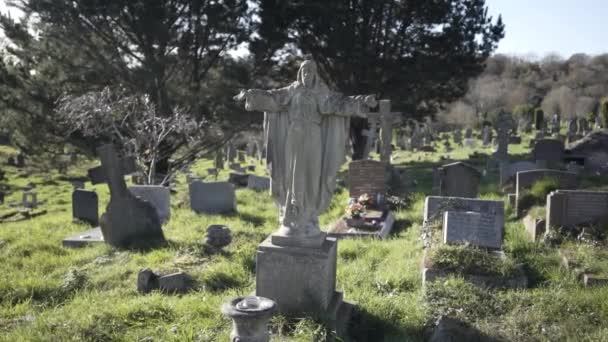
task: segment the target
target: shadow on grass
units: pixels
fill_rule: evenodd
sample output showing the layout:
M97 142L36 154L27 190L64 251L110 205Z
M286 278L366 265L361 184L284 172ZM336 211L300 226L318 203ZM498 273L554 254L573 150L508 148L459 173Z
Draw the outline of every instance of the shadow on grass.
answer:
M363 342L366 341L425 341L425 331L424 327L405 327L399 326L392 322L387 321L357 306L352 314L348 329L349 341Z
M242 212L239 213L235 215L235 216L244 221L251 224L255 227L263 226L266 220L264 217L250 214Z
M391 232L391 236L396 236L403 232L407 231L407 229L412 227L412 222L409 220L399 219L394 222L393 228Z

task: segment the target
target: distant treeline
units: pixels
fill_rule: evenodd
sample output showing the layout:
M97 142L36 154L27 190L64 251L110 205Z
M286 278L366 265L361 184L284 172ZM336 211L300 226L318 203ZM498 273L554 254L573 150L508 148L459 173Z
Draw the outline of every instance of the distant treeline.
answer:
M589 116L598 112L602 99L608 95L608 54L597 55L575 54L566 59L556 55L550 55L538 60L498 54L487 59L485 71L478 77L470 81L469 90L463 98L448 105L445 110L438 113L438 119L444 123L455 124L474 125L486 118L492 122L500 110L511 112L517 117L524 116L531 117L535 109L541 108L547 118L557 114L563 119L579 116Z

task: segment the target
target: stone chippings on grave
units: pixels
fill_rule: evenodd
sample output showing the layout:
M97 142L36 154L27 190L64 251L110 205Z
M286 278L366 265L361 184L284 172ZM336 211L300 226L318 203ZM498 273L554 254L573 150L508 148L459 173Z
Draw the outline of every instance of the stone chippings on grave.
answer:
M475 246L494 249L501 249L502 247L504 222L496 218L501 217L505 214L499 215L495 213L482 213L467 211L466 212L452 211L448 211L444 212L443 227L443 242L447 244L450 243L468 243Z
M578 225L589 224L596 224L599 222L608 222L608 191L563 190L560 189L551 193L547 196L546 217L547 227L563 227L572 228Z
M478 194L479 183L481 178L481 173L469 164L461 162L452 163L444 165L438 170L439 176L439 193L441 196L456 197L466 197L475 198Z
M96 192L87 190L80 189L76 189L72 194L72 208L73 218L81 220L87 222L96 227L99 223L98 200L98 196Z
M102 163L103 175L108 184L110 191L110 201L106 208L106 212L100 217L100 226L105 241L112 246L122 248L157 245L165 242L164 235L161 228L161 224L154 206L149 203L134 196L127 188L124 178L124 169L112 145L104 145L97 150Z
M129 191L136 196L148 202L153 205L157 213L161 223L165 223L170 217L170 191L168 187L157 185L138 185L129 187Z
M194 181L189 184L190 205L192 210L198 213L219 214L231 213L236 211L236 199L234 186L230 183L226 182L208 182Z

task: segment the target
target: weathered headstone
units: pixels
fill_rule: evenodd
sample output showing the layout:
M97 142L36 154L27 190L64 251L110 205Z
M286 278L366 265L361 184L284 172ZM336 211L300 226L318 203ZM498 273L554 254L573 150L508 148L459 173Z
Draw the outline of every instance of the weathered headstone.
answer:
M438 170L439 174L439 194L442 196L475 198L478 194L479 183L481 178L481 173L477 169L466 163L462 162L453 163L444 165Z
M356 198L364 194L368 194L371 198L375 198L379 194L385 197L387 190L387 164L382 162L371 160L359 160L353 161L349 164L349 197Z
M10 145L11 143L10 135L6 133L2 132L4 133L0 133L0 145Z
M557 186L561 189L574 189L578 187L579 181L578 175L574 173L548 169L536 169L538 170L523 171L516 173L516 210L517 216L521 216L523 213L523 209L520 205L521 200L526 191L532 188L535 183L543 179L553 179L557 182Z
M170 217L170 191L168 187L157 185L137 185L129 187L129 191L136 196L148 202L153 205L157 213L160 220L161 224L166 222Z
M270 189L270 178L253 175L249 175L248 179L247 180L247 187L250 189L258 191L266 191Z
M501 220L502 216L489 213L447 211L444 213L443 226L443 243L468 243L475 246L496 249L501 249L504 232L504 222Z
M537 141L534 145L533 154L534 160L538 161L542 161L546 162L549 167L555 167L559 166L563 163L564 153L564 143L558 140L552 139L543 139Z
M460 129L457 129L453 131L453 137L454 143L460 146L462 146L462 133Z
M97 226L99 223L98 200L98 196L96 192L87 190L80 189L76 189L72 194L72 210L73 218L81 220L89 223L94 226Z
M231 213L236 211L236 199L234 187L233 185L227 182L208 182L194 181L189 184L190 204L192 210L198 213L219 214Z
M227 156L227 160L231 163L233 163L235 160L237 156L237 152L235 147L233 143L232 142L228 142L230 143L227 143L225 148L226 150L225 155Z
M467 127L465 131L464 138L467 139L471 139L473 135L473 129L471 127Z
M548 227L566 227L570 228L582 224L597 224L599 220L603 223L608 223L608 192L604 191L563 190L560 189L551 193L547 196L546 219Z
M482 133L483 139L483 145L485 146L489 145L492 141L493 132L492 131L492 127L490 126L484 126Z
M518 161L513 163L502 163L500 166L500 184L503 185L511 180L514 183L516 172L532 170L538 169L536 163L528 161Z
M425 202L423 217L424 222L438 221L443 226L444 213L447 211L456 212L474 212L496 216L496 221L504 223L504 201L464 198L453 197L433 196L427 196Z
M106 212L100 217L100 227L105 241L112 246L121 248L132 247L148 247L165 241L158 215L153 205L134 196L127 188L124 178L124 165L120 161L112 145L104 145L97 149L102 163L102 174L107 181L110 191L110 201L106 208Z
M22 206L26 208L34 209L38 207L38 204L37 193L33 191L24 191L22 197Z

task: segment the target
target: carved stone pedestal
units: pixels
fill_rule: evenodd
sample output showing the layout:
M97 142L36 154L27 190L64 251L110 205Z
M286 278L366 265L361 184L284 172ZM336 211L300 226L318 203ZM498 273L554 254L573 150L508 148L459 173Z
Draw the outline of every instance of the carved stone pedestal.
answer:
M308 247L280 246L273 243L273 237L269 237L258 246L257 255L256 278L256 295L266 297L276 301L280 313L290 316L308 314L326 321L330 325L339 330L344 330L343 326L349 319L353 304L343 301L342 293L335 291L336 275L337 242L336 238L326 238L319 247Z

